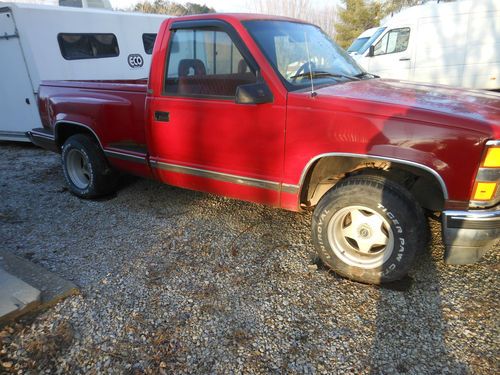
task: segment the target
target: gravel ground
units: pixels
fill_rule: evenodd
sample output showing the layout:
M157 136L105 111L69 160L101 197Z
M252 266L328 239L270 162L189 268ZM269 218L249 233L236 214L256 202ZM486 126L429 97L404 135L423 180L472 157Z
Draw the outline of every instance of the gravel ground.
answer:
M0 142L0 244L13 253L28 258L80 286L82 295L69 298L32 320L7 327L1 332L0 372L49 373L288 373L320 374L343 373L433 374L500 373L498 296L500 287L498 252L491 252L480 263L470 266L445 266L442 261L443 247L437 234L429 251L422 253L408 279L381 289L338 278L315 260L310 235L310 213L298 214L195 192L183 190L140 179L126 178L116 196L101 201L85 201L72 196L65 188L58 155L27 145ZM431 223L433 233L439 234L439 224Z

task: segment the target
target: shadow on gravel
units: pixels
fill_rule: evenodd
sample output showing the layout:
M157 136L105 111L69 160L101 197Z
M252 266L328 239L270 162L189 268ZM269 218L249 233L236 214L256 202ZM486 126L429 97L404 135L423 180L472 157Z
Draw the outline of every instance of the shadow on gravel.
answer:
M0 140L0 147L10 147L18 149L24 149L22 148L29 149L36 149L39 148L30 142L26 142L8 141L4 141Z
M92 201L99 202L105 202L114 200L120 193L122 191L134 185L139 181L143 179L132 175L122 174L119 177L118 187L117 191L116 191L104 196L92 199ZM66 192L71 195L71 193L66 186L62 188L61 193Z
M416 276L415 284L419 287L413 285L413 279L407 277L399 281L386 284L380 287L380 295L377 308L376 331L371 350L371 374L402 373L445 373L464 374L470 372L466 364L458 361L447 348L445 340L446 323L443 318L442 309L442 302L439 278L435 263L428 250L417 255Z

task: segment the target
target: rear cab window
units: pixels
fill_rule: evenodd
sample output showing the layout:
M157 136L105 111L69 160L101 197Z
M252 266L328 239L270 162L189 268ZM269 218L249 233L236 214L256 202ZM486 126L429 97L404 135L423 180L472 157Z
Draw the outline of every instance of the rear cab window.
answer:
M100 34L96 33L60 33L58 36L58 42L62 56L67 60L90 59L114 57L119 56L119 48L117 39L115 35L110 33L104 33Z

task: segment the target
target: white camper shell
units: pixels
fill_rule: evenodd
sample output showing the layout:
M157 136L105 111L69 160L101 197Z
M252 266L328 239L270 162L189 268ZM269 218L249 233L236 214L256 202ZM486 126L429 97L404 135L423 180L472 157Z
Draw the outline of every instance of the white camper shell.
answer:
M38 112L36 96L39 85L42 80L84 80L143 79L148 77L152 50L159 27L166 16L121 12L105 10L9 3L0 2L0 70L2 77L0 88L0 140L28 141L24 132L41 126Z
M500 89L500 0L477 0L476 1L432 2L406 9L390 18L385 20L385 31L371 42L364 52L353 56L367 71L385 78L389 78L450 85L478 89Z

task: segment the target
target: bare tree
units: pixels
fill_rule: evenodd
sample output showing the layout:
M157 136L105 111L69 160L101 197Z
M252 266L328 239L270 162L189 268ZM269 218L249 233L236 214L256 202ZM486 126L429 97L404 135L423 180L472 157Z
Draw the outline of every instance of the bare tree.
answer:
M338 19L337 7L334 5L329 5L319 9L313 9L311 12L311 17L306 20L317 25L321 27L326 33L332 37L334 37L336 32L335 25Z
M215 9L202 5L195 3L188 2L184 4L178 2L166 0L160 0L148 1L144 0L144 1L137 3L133 9L133 10L145 13L167 14L175 16L180 16L185 15L205 13L214 13Z
M286 16L294 18L303 18L305 14L310 12L312 8L310 0L256 0L248 2L248 6L253 9L257 12L267 14L282 16Z
M333 5L326 6L320 9L313 7L313 0L255 0L253 1L247 1L247 6L255 12L273 15L290 17L304 20L320 26L323 30L331 36L335 35L335 29L334 25L337 19L336 14L336 7Z

